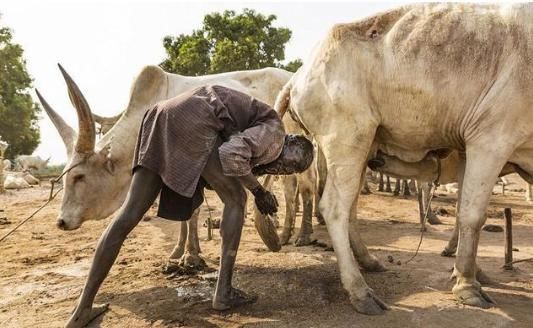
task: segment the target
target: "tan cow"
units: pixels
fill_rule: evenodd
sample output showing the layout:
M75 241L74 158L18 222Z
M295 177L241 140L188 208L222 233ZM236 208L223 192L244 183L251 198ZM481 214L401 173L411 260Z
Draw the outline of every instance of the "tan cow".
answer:
M432 150L445 148L463 151L466 157L458 214L459 238L454 274L457 279L452 291L459 302L470 305L488 308L491 302L476 278L476 256L481 227L486 219L485 212L493 186L489 181L495 181L507 162L513 163L530 178L533 171L533 98L530 93L533 88L533 45L533 4L508 5L424 4L403 7L353 23L336 25L282 92L277 103L281 115L288 107L318 142L326 157L328 176L320 205L336 253L342 281L356 310L366 314L379 314L386 307L364 280L355 261L362 248L356 224L357 200L367 160L375 156L377 150L406 162L420 162Z

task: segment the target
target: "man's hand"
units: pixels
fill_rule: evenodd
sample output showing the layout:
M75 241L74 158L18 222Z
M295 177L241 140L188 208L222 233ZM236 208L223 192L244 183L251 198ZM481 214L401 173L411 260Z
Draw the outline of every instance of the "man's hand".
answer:
M275 196L275 195L265 189L260 185L251 191L255 198L256 205L260 212L264 215L271 215L277 212L277 208L279 205Z

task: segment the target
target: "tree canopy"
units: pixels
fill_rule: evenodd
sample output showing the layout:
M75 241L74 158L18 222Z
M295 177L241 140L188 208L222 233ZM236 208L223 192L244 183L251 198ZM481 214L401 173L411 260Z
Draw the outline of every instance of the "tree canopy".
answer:
M235 11L227 10L222 13L212 13L205 16L201 28L189 34L182 34L178 36L166 36L162 42L168 57L159 65L166 71L185 75L194 76L240 70L260 69L266 67L278 67L294 72L303 64L299 58L286 64L282 64L285 58L285 45L290 40L292 32L287 28L271 26L277 18L274 14L266 16L248 8L238 15Z
M32 85L32 81L26 69L26 63L23 58L23 50L21 46L12 42L12 34L9 28L5 27L0 27L0 135L4 141L7 141L9 145L5 154L6 158L13 158L19 154L31 154L39 144L40 138L38 123L38 114L40 110L39 106L34 102L28 92Z

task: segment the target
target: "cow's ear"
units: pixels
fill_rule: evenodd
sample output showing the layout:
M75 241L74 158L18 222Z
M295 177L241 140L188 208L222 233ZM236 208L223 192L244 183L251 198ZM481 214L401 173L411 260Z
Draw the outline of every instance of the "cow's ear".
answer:
M114 162L112 158L111 144L109 144L103 148L100 152L100 154L104 159L104 166L107 171L111 174L113 175L115 172L115 167Z

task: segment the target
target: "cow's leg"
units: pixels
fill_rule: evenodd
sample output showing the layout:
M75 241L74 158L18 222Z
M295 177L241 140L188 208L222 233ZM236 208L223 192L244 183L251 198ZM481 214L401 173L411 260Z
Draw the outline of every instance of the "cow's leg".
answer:
M198 227L199 207L193 214L190 220L187 221L188 229L187 241L185 251L181 258L179 259L178 264L181 268L185 269L184 272L194 272L199 270L203 270L207 266L204 260L200 257L199 253L201 252L200 247L198 233Z
M224 175L222 169L217 149L215 149L211 154L202 176L215 191L224 204L224 206L220 228L220 233L222 241L219 271L219 275L216 286L215 293L213 300L213 308L217 310L226 310L237 306L255 301L255 298L247 295L243 292L232 287L232 275L243 227L246 202L246 193L243 187L237 179L230 177Z
M370 188L368 184L368 182L366 176L366 172L365 175L363 177L363 187L361 193L361 194L366 195L371 194Z
M297 179L296 175L292 175L288 176L281 177L282 180L285 199L285 204L286 208L285 215L284 226L280 238L280 243L284 245L288 244L294 230L296 213L296 199L298 196L298 190Z
M495 154L495 149L486 149L490 142L485 144L481 142L466 147L466 166L461 197L461 204L459 210L459 240L454 271L457 280L453 290L455 297L464 304L486 308L492 303L490 297L482 291L481 286L476 277L477 268L476 263L476 257L481 228L486 220L486 210L493 188L493 184L488 182L495 181L510 154ZM491 152L491 156L486 155Z
M533 201L533 185L528 183L527 189L526 192L526 201L530 203L532 203Z
M401 179L397 178L396 177L395 184L395 188L393 194L394 196L398 196L400 194L401 188Z
M312 224L313 202L313 195L314 193L312 172L307 171L298 175L298 189L302 199L303 209L301 227L297 237L295 241L295 246L303 246L311 244L311 235L313 232Z
M424 199L423 186L426 182L418 181L417 182L417 197L419 212L419 217L421 229L421 231L426 231L425 220L425 212L426 208L424 204Z
M321 213L319 207L319 205L321 197L318 192L316 192L314 198L314 214L317 219L317 220L320 225L324 225L326 224L322 214Z
M386 178L386 187L385 191L389 193L393 192L392 191L391 185L391 181L390 176L387 175Z
M456 252L459 236L459 214L461 206L461 202L463 191L463 184L465 172L465 167L466 159L462 159L458 167L458 176L457 174L458 182L458 191L457 195L458 195L456 206L456 218L453 232L451 237L447 245L441 253L441 256L450 257L454 257Z
M377 173L379 174L378 191L383 192L385 190L384 187L384 174L380 172L381 173Z
M317 158L316 163L316 176L317 184L314 203L315 209L315 215L320 225L326 225L325 220L323 216L320 211L319 206L321 198L323 194L327 177L327 166L324 154L318 147L316 153Z
M178 242L172 251L169 257L169 261L175 260L179 260L183 255L185 251L185 247L187 240L188 231L187 222L183 221L181 221L180 223L179 221L180 232ZM191 220L198 216L199 209L197 209L193 214L191 218Z
M422 211L419 212L421 221L422 224L427 210L427 216L426 221L432 225L441 224L442 223L432 210L430 202L432 197L432 189L433 184L430 182L417 181L419 198L418 196L419 203L422 202L421 207L419 204L419 207Z
M361 178L366 166L366 162L374 135L376 129L368 130L360 128L358 135L354 135L349 139L335 140L327 139L327 145L323 149L328 161L328 177L323 197L320 206L321 210L325 217L327 226L336 255L344 288L348 291L351 301L357 311L366 314L381 314L387 307L374 293L367 285L359 269L350 245L350 233L353 228L350 224L350 218L355 218L357 200L362 182Z
M404 197L408 197L412 195L411 194L409 183L407 179L406 179L404 180L403 181L403 195Z
M89 274L77 305L68 322L66 327L83 327L96 317L101 314L107 309L107 305L93 306L94 299L99 288L112 266L126 237L139 222L150 207L160 191L162 183L160 177L147 169L140 167L135 171L132 180L127 198L119 213L113 220L101 236L96 249L94 259L90 269Z

